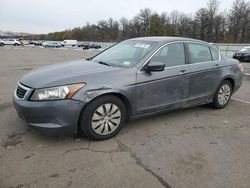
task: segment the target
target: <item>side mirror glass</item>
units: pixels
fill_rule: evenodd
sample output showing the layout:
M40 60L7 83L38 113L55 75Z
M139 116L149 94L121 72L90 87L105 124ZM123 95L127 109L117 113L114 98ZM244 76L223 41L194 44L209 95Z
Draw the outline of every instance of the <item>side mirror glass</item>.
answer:
M144 70L148 72L156 72L163 71L165 68L165 64L160 62L151 62L146 66L145 66Z

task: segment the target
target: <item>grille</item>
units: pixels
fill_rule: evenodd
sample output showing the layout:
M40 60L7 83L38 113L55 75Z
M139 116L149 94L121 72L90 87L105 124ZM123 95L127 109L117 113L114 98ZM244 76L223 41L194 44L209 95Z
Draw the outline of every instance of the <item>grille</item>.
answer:
M16 94L18 98L23 99L25 95L27 92L27 90L18 85L16 92Z

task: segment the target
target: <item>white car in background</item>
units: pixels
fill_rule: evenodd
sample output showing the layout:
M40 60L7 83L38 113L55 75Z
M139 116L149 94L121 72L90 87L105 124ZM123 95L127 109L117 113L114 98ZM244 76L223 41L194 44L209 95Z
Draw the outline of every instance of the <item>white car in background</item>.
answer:
M78 43L78 41L76 40L65 40L61 43L63 47L76 47Z
M0 41L0 46L8 45L12 45L17 46L22 45L22 44L19 40L15 39L4 39Z

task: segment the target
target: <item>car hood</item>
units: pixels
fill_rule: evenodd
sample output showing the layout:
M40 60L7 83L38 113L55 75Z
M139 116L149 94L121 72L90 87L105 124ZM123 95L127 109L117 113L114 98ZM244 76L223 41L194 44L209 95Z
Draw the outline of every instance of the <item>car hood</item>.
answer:
M81 60L77 60L79 61L74 61L63 63L46 66L32 71L23 77L20 81L20 83L32 88L40 88L57 86L65 84L68 84L84 82L84 76L92 74L94 74L102 72L114 71L122 68L113 67L100 64L91 61Z

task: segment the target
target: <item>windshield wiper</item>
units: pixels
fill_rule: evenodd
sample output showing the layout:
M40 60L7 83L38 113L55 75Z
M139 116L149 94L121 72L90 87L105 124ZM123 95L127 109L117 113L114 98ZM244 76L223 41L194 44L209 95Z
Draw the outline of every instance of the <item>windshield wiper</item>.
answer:
M97 62L97 63L108 66L112 66L111 65L105 62L101 61Z

